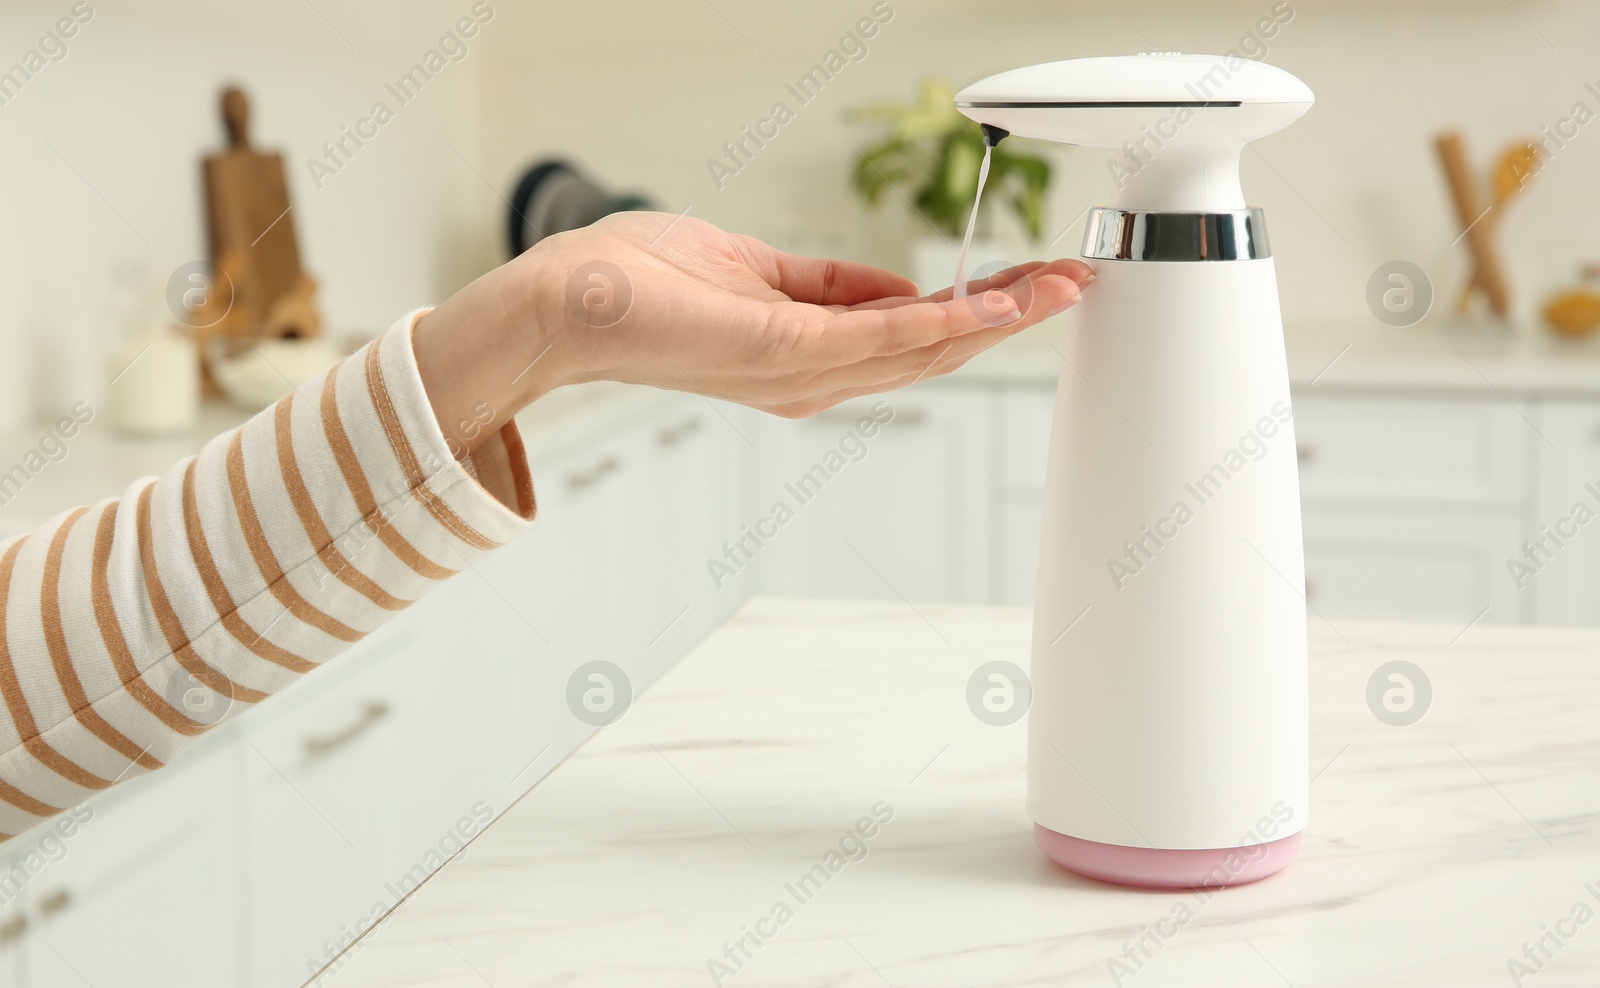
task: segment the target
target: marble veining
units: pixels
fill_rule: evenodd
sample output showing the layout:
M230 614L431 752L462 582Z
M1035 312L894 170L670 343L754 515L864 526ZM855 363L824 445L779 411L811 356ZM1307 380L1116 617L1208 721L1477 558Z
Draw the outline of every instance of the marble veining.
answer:
M1214 894L1131 891L1084 882L1048 864L1033 847L1023 809L1025 724L985 726L965 707L966 680L981 663L1000 657L1027 666L1029 612L1013 609L871 603L756 599L657 682L626 715L552 773L363 941L321 983L336 986L894 986L1357 986L1596 985L1600 979L1600 631L1312 621L1312 815L1301 859L1270 880ZM1378 665L1399 658L1418 664L1434 686L1428 714L1407 728L1382 724L1366 706L1366 682ZM844 863L808 895L792 887L833 851ZM874 807L889 820L863 828Z

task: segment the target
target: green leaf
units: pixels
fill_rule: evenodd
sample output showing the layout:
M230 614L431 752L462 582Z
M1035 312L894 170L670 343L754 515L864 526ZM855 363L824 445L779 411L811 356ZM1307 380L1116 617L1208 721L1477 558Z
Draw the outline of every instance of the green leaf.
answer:
M849 111L849 119L887 125L888 135L865 148L852 168L852 185L868 205L877 205L890 188L906 198L940 231L957 237L963 233L973 201L984 148L981 128L953 107L954 88L942 80L930 79L920 83L916 101L910 104L880 104ZM998 201L1011 209L1035 241L1042 235L1045 202L1051 176L1049 161L1015 148L1027 146L1012 139L994 149L983 209Z

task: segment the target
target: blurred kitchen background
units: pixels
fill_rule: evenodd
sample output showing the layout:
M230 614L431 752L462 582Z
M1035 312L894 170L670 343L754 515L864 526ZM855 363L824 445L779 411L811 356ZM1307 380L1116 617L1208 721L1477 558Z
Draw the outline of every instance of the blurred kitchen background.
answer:
M511 197L532 165L565 160L599 188L760 237L793 252L854 258L948 283L955 235L912 207L922 179L894 173L869 209L852 178L890 129L862 109L915 101L925 81L958 87L1005 68L1065 58L1153 50L1242 53L1289 69L1318 94L1310 114L1243 156L1246 197L1267 211L1287 327L1306 520L1308 601L1318 622L1380 617L1438 621L1442 642L1474 623L1600 624L1600 344L1586 335L1600 315L1600 131L1600 6L1586 2L1247 0L1201 5L1135 0L936 0L457 2L16 0L0 11L0 69L44 51L22 76L0 77L0 473L26 461L52 423L81 404L95 417L3 499L0 534L27 530L60 509L114 494L249 414L212 394L191 424L137 437L118 427L116 379L148 339L182 321L167 290L175 273L210 262L199 162L226 144L216 100L230 82L249 94L253 146L283 154L292 227L330 345L349 347L506 259ZM751 593L868 597L898 608L961 602L1028 605L1061 322L1058 318L948 376L886 398L894 420L862 444L840 445L871 400L795 423L696 398L599 384L556 394L524 414L541 514L537 532L283 696L203 738L187 762L109 793L79 838L34 879L0 895L0 984L214 984L295 984L313 975L435 863L423 855L480 802L498 814L594 730L567 709L567 676L587 661L613 662L639 692ZM1086 207L1105 200L1111 183L1103 153L1011 141L1051 167L1038 241L992 188L978 261L1077 254ZM795 113L735 174L716 177L710 165L783 100ZM1467 234L1434 140L1457 133L1482 229ZM309 166L381 99L396 112L331 175ZM1488 311L1481 290L1458 309L1474 249L1507 286L1504 317ZM447 59L402 106L386 90L455 30ZM790 89L833 49L848 56L803 106ZM803 504L788 488L821 464L827 469ZM45 52L39 42L65 17L77 26ZM762 524L780 500L797 509L786 525Z

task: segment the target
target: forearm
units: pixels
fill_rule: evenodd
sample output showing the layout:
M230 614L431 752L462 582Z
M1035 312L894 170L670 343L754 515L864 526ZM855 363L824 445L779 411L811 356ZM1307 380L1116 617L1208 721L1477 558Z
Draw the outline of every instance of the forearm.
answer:
M532 487L513 416L534 399L567 384L599 379L690 391L793 417L945 373L988 346L1070 305L1090 276L1081 261L1031 262L985 281L979 304L942 292L924 299L900 276L848 262L794 257L684 216L632 212L551 238L403 325L158 479L134 484L123 499L67 513L33 534L0 546L0 837L13 835L131 773L157 767L228 713L263 699L338 654L447 577L526 528L534 512Z
M0 833L11 836L129 775L156 768L228 714L256 703L342 652L474 558L524 530L534 509L525 463L515 429L486 433L467 465L456 463L437 424L401 327L158 478L133 484L122 499L75 510L0 548Z

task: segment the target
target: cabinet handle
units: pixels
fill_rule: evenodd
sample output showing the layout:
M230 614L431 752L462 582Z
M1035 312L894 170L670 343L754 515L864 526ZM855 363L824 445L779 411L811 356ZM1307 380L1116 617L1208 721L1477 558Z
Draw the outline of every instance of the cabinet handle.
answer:
M22 915L18 915L0 924L0 944L9 944L18 940L25 934L28 924L26 917Z
M842 408L835 408L818 413L812 420L821 423L844 423L853 425L862 418L871 416L861 411ZM895 414L885 425L919 426L927 421L927 411L922 408L895 409Z
M370 729L389 714L391 708L385 703L376 699L367 702L358 718L350 725L336 732L326 735L309 737L302 743L308 759L317 759L325 757L351 742Z
M611 473L615 472L620 466L619 460L613 456L607 456L587 471L577 471L569 475L568 481L569 489L576 491L584 489L591 486Z
M697 416L688 419L676 426L663 427L658 433L657 439L660 446L669 447L675 445L699 430L702 424L701 419Z
M1315 459L1316 453L1316 447L1309 445L1297 445L1296 449L1297 463L1307 463Z
M56 914L64 910L71 904L72 899L69 889L62 887L44 896L39 905L40 916L46 917Z

